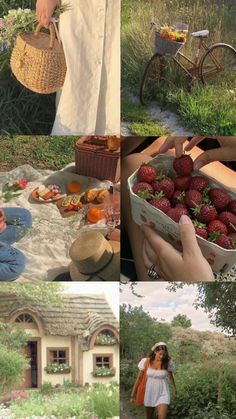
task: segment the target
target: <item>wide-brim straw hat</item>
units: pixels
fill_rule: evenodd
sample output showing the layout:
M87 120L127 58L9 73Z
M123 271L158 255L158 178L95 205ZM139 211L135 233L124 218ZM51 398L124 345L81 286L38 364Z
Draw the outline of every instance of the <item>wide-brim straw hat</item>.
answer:
M81 233L79 237L75 240L70 249L70 256L72 260L70 267L70 273L72 281L120 281L120 243L116 241L109 241L98 231L91 230Z

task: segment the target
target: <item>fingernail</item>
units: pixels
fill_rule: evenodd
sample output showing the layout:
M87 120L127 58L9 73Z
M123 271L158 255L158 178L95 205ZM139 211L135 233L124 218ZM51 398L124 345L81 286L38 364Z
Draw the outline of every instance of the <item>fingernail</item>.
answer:
M197 162L195 163L194 164L194 170L196 170L196 171L200 169L202 167L202 163L201 162Z
M190 220L188 216L187 215L183 215L180 217L179 224L190 224Z

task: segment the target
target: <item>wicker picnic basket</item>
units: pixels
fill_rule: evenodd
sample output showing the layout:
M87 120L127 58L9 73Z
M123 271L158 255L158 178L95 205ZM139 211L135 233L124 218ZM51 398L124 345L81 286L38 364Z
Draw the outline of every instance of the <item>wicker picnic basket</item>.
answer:
M38 23L35 32L25 33L18 35L12 53L10 63L12 71L19 82L29 89L36 93L47 94L55 92L63 86L66 72L66 63L62 45L57 39L53 24L49 24L49 33L41 32L42 25Z
M156 32L155 39L155 52L159 54L160 55L167 55L174 56L184 44L183 42L179 42L171 40L167 38L163 38L159 32Z
M115 148L108 147L110 141L117 144L118 147L120 139L117 137L95 137L89 136L87 137L82 137L76 142L75 149L75 153L76 173L86 176L94 177L101 180L109 180L113 182L117 182L120 177L120 148L114 147Z

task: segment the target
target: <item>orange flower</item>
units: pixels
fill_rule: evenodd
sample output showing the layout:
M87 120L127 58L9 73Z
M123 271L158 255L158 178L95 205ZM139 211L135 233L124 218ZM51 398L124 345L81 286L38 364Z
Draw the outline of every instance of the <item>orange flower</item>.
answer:
M87 213L87 219L91 224L95 224L103 218L103 214L101 210L99 208L95 207L90 207L90 208Z

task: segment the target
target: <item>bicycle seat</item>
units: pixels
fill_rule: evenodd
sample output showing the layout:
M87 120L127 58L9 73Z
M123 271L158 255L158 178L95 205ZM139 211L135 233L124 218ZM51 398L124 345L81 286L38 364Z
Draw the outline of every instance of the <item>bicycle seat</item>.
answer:
M203 38L208 37L209 33L209 30L200 30L202 31L193 32L191 35L195 37Z

